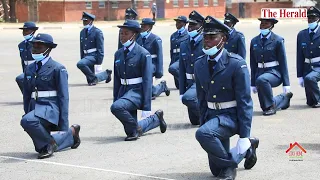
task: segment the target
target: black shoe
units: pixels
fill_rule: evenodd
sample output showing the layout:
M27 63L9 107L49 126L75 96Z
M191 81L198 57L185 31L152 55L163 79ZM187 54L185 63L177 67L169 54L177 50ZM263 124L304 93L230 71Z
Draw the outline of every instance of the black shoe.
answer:
M152 96L151 100L155 100L156 98L156 96Z
M134 141L138 139L139 137L139 133L134 134L136 135L131 136L127 136L125 139L125 141Z
M42 159L51 157L53 154L55 150L56 152L57 146L54 142L53 146L52 144L48 144L47 146L43 148L41 152L39 153L38 158L38 159Z
M73 135L74 143L71 147L73 149L75 149L80 145L81 141L79 135L80 129L80 125L76 124L72 125L71 127L75 128L74 129L75 134Z
M112 74L112 70L108 70L108 68L106 71L108 75L108 77L105 81L105 83L109 83L112 79L111 76Z
M158 110L154 113L158 116L160 123L160 129L161 133L165 133L167 128L167 125L165 121L164 122L163 114L164 114L162 110Z
M236 169L237 168L227 168L222 170L221 170L220 174L217 177L218 180L235 180L237 174Z
M266 116L268 116L276 114L276 109L274 105L271 106L271 107L264 111L263 110L263 115Z
M164 91L167 97L168 96L170 95L170 91L167 85L166 86L166 81L162 80L164 81L159 82L162 83L164 86Z
M245 169L250 169L256 164L257 160L256 149L258 148L259 144L259 139L257 138L252 137L250 138L249 139L251 143L251 147L248 150L245 158L247 159L245 161L244 164Z
M87 85L92 86L96 86L94 85L98 84L98 79L96 77L95 79Z
M318 102L318 103L312 106L312 108L320 108L320 102Z
M284 110L290 107L290 101L293 96L293 93L291 92L288 93L287 92L285 96L287 96L289 100L288 101L288 102L287 106L286 106L280 109Z

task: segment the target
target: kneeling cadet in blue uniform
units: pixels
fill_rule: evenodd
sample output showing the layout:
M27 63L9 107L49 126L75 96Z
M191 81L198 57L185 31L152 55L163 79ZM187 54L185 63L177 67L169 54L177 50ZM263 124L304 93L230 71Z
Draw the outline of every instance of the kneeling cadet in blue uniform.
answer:
M207 16L204 23L204 41L203 50L205 54L199 58L195 64L195 78L200 111L200 127L196 132L196 138L202 147L208 154L209 164L212 174L220 179L227 180L231 180L235 179L237 165L246 157L244 165L245 169L251 169L256 163L257 159L256 152L259 142L258 138L250 138L253 108L250 92L250 77L246 62L241 56L229 52L223 48L226 41L229 35L230 29L218 20L210 16ZM230 150L230 137L236 134L240 136L236 147Z
M37 61L27 66L25 70L23 94L25 115L22 117L21 124L23 128L29 135L32 139L36 150L39 153L38 158L40 159L50 157L55 152L70 147L73 149L77 148L80 144L80 138L79 136L80 126L75 124L69 128L69 121L68 117L69 113L69 102L68 79L67 71L65 67L52 59L49 54L50 54L51 50L57 46L53 41L52 36L47 34L39 34L31 40L33 45L32 52L32 57ZM51 131L59 131L56 133L50 135Z
M141 28L142 33L141 31L139 38L137 38L137 42L151 54L153 74L156 80L161 78L163 75L163 57L162 42L161 38L151 32L153 27L155 23L151 18L144 18L142 19ZM160 96L161 93L165 92L166 96L170 96L170 91L166 84L166 81L162 80L159 85L153 86L152 87L152 99L154 99L159 96Z
M320 80L320 30L319 26L320 16L320 10L315 7L310 7L307 12L308 20L308 29L303 29L305 30L300 31L297 37L297 61L296 59L297 67L297 76L299 79L299 85L305 88L305 92L307 101L307 105L316 108L320 108L320 92L318 84Z
M203 38L202 32L203 26L202 28L204 17L196 11L192 11L189 15L189 19L188 32L190 39L181 43L180 46L179 72L179 85L180 99L185 106L187 106L189 119L192 125L200 125L199 118L199 110L197 106L197 102L196 85L194 79L194 65L198 58L204 54L202 50Z
M251 78L251 88L253 92L258 94L260 105L263 111L263 115L267 116L271 115L276 114L276 111L281 109L283 110L289 108L290 104L290 100L293 95L290 91L290 84L288 72L286 55L283 38L275 34L271 31L278 20L271 18L259 18L260 22L260 34L251 40L250 49L250 56ZM283 93L277 96L273 97L273 93L272 88L277 87L282 84L283 86Z
M22 67L22 74L21 74L16 77L16 81L22 93L23 93L23 87L24 71L27 66L35 61L32 57L31 53L32 47L31 41L35 33L38 29L38 28L35 23L31 22L25 22L23 27L18 29L20 29L24 31L22 33L25 40L20 43L19 43L18 47L20 52L21 63Z
M82 18L84 27L80 33L80 52L81 60L77 64L77 66L82 72L86 77L88 85L93 86L97 84L98 82L105 81L105 83L109 83L111 81L111 77L112 71L108 69L99 73L95 74L95 65L100 65L103 63L104 53L104 41L103 32L99 29L93 25L93 23L95 16L87 12L83 12Z
M152 62L150 53L134 41L136 37L140 32L141 30L139 23L134 20L126 20L124 24L118 26L120 29L120 39L124 47L116 51L114 59L114 84L113 95L114 101L111 107L111 111L121 122L123 124L126 135L125 141L130 141L137 140L139 136L146 132L159 126L162 133L166 132L167 126L163 118L163 110L158 110L151 116L151 112L152 76L153 72L152 66ZM137 111L138 109L142 110L142 116L143 120L137 122Z

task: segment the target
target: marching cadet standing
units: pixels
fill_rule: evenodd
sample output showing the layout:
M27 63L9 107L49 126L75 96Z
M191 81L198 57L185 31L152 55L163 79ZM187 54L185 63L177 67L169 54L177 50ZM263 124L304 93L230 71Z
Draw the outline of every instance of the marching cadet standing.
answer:
M67 71L65 67L51 58L50 55L51 50L57 46L53 41L52 36L47 34L38 34L33 39L32 57L37 61L29 65L25 70L23 94L25 115L22 117L21 124L23 128L29 135L32 139L36 150L39 153L38 158L40 159L50 157L55 152L70 147L74 149L79 146L81 141L79 136L80 126L75 124L68 128L69 122L68 116L69 114L69 102L68 79ZM58 133L50 135L50 131L59 131Z
M81 60L77 63L77 67L81 70L86 77L88 85L93 86L99 82L104 81L108 84L111 80L112 71L107 69L108 70L95 74L95 65L101 65L103 61L104 55L104 39L102 31L94 26L93 23L95 16L87 12L83 12L82 20L83 20L84 29L80 33L80 50Z
M234 27L239 20L234 16L230 13L227 13L223 16L225 16L224 23L226 25L230 28L231 28L230 36L227 42L226 43L224 48L228 50L228 52L232 52L239 55L244 59L246 59L246 50L245 39L244 34L236 30L235 29Z
M189 40L189 37L188 32L185 27L188 22L187 17L183 16L178 16L178 18L174 19L176 21L176 25L177 31L173 33L170 37L170 56L171 60L168 71L174 76L174 80L176 88L179 89L179 63L180 45L181 43L187 40Z
M114 102L111 107L111 111L121 122L123 124L126 135L125 141L130 141L137 140L139 136L146 132L159 126L162 133L166 132L167 126L163 118L163 110L157 110L152 116L151 113L152 75L152 62L150 53L138 44L135 42L136 36L140 33L141 29L139 23L134 20L127 20L123 25L119 25L120 31L120 38L124 48L119 49L115 54L114 71L114 88L113 90ZM137 111L138 109L142 110L142 116L143 120L137 122Z
M196 138L202 147L208 154L209 164L212 174L222 180L234 180L236 176L236 169L238 164L246 157L244 165L245 169L250 169L257 163L256 149L260 141L256 138L250 138L253 108L250 92L250 77L245 60L241 56L229 52L223 48L228 38L230 29L218 20L210 16L207 16L204 25L204 39L203 50L205 55L201 56L195 64L195 77L197 93L200 110L200 127L196 132ZM236 134L240 136L236 147L229 151L230 143L230 137Z
M16 77L16 81L21 91L22 93L23 91L23 82L24 76L23 72L24 72L26 66L27 66L35 61L32 57L31 53L32 45L30 42L31 42L34 35L38 28L34 22L25 22L23 27L18 29L24 30L23 31L23 36L25 40L20 43L19 43L18 47L20 52L21 63L22 67L22 74L21 74Z
M131 8L127 8L125 11L125 20L129 20L128 19L132 20L136 20L138 15L136 11L135 10ZM120 31L119 29L118 42L118 49L122 48L123 46L120 40ZM139 33L136 37L137 40L140 36L140 35Z
M257 18L261 21L260 26L260 34L251 40L250 49L250 56L251 78L251 88L253 92L258 94L260 105L263 111L263 115L267 116L275 114L277 110L281 109L283 110L289 108L290 104L290 100L293 95L290 91L290 85L287 64L286 54L284 44L284 39L271 31L278 20L271 18ZM275 97L273 95L272 88L283 84L283 93Z
M157 79L155 80L160 79L163 75L163 59L162 42L161 38L151 32L153 27L155 23L151 18L143 18L142 20L141 27L141 31L140 36L137 40L139 44L140 45L144 48L151 54L153 69L153 76ZM160 96L161 93L165 92L166 96L170 96L170 91L166 84L166 81L162 80L157 86L152 86L152 99L154 99L159 96Z
M189 19L188 32L190 39L181 43L180 48L179 71L179 83L180 99L183 104L187 106L188 110L189 119L192 125L199 125L199 110L197 106L198 99L197 101L196 87L194 79L194 64L199 56L201 56L204 54L202 50L203 38L202 32L203 28L203 23L204 17L196 11L192 11L189 15Z
M303 29L305 30L300 31L297 37L297 76L299 80L299 84L301 87L305 87L305 92L307 100L307 105L312 106L310 107L316 108L320 107L320 93L318 83L320 80L320 32L319 28L320 10L315 7L310 7L307 12L308 22L308 29Z

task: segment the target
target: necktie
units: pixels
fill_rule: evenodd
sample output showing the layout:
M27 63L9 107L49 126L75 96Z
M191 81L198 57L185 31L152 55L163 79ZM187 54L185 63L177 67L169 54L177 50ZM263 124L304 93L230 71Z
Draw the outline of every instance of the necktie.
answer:
M192 51L195 47L195 40L191 40L190 44L191 46Z
M41 69L42 65L42 62L40 61L37 62L37 67L36 72L37 72Z
M182 35L181 34L181 32L178 32L178 36Z
M265 37L260 40L262 40L262 44L264 47L266 40L267 42L267 37L266 39Z
M124 51L124 56L126 59L128 52L129 54L129 49L127 47Z
M213 59L209 59L211 60L208 60L209 68L208 66L210 74L212 76L214 69L214 68L217 63L217 61Z
M147 37L143 37L142 40L143 44L145 44L146 38Z
M312 31L309 35L310 35L310 39L312 40L315 33L315 32Z

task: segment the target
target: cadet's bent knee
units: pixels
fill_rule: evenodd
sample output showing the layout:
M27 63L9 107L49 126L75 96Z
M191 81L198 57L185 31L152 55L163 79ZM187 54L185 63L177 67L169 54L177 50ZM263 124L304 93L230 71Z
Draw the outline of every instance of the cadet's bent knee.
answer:
M304 82L307 83L312 83L317 82L315 77L311 76L307 76L304 78Z
M261 76L256 79L256 85L258 86L266 83L269 81L267 79Z
M195 136L198 142L200 143L207 140L204 140L208 137L207 136L206 134L207 134L204 130L204 129L200 127L196 132Z
M116 102L115 102L111 105L110 109L112 113L113 114L117 113L117 112L125 110L124 109L124 108Z
M85 66L85 64L80 61L77 63L77 66L79 69Z
M187 106L191 103L195 102L194 101L194 100L189 98L188 96L184 95L182 97L182 103Z
M36 122L32 121L28 121L28 119L24 116L21 120L20 124L23 128L24 129L26 130L32 128L30 127L34 127L35 124L34 123Z

